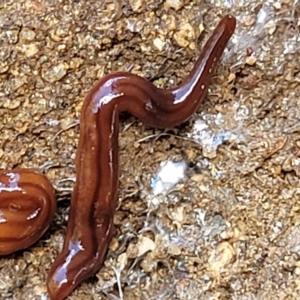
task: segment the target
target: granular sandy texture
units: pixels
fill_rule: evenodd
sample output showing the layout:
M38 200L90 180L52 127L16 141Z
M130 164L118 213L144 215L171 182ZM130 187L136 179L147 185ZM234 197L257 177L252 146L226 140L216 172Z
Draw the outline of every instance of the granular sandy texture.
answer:
M81 284L68 299L300 299L300 203L299 199L300 153L300 116L299 1L287 0L278 1L172 0L74 1L54 0L42 1L6 0L0 2L0 112L1 116L0 155L0 168L33 167L43 170L56 188L59 208L53 224L42 239L28 250L0 259L0 300L48 299L45 284L48 270L62 246L66 226L70 195L75 177L74 161L79 135L78 121L83 98L98 78L113 71L126 70L144 77L161 87L175 86L187 75L200 51L202 45L223 15L230 13L238 18L236 33L228 46L201 110L188 123L168 132L148 128L130 115L121 115L119 208L115 218L116 230L104 267L93 277ZM154 195L151 189L151 180L159 169L160 162L169 161L185 161L188 165L185 179L166 194Z

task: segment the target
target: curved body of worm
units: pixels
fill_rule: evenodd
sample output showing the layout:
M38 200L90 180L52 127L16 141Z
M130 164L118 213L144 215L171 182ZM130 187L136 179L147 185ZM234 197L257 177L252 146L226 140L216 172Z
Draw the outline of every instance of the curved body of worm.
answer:
M0 171L0 255L7 255L19 250L27 248L36 242L44 233L48 228L56 211L56 202L53 188L46 176L34 170L20 169L5 171Z

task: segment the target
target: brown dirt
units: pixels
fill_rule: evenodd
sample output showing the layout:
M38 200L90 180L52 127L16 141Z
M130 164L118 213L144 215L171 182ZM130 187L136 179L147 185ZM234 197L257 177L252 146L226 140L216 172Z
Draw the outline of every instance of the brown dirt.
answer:
M45 283L48 270L62 245L67 217L69 201L75 176L74 160L79 134L78 121L83 98L98 78L113 71L127 70L145 77L161 87L175 86L187 75L205 40L223 15L230 13L238 17L237 30L224 55L205 102L191 121L174 130L165 132L146 127L130 115L121 116L119 206L115 221L117 230L104 266L96 275L79 286L69 299L122 299L160 299L300 299L300 202L299 198L300 154L300 110L299 106L300 84L299 1L257 1L193 0L59 1L55 0L41 1L0 1L0 113L1 117L0 154L0 168L33 167L42 169L56 188L59 209L51 227L39 242L25 251L0 259L0 296L2 300L45 299L46 291ZM150 184L161 163L166 160L187 162L189 166L185 179L166 195L153 196ZM155 249L142 255L143 249Z

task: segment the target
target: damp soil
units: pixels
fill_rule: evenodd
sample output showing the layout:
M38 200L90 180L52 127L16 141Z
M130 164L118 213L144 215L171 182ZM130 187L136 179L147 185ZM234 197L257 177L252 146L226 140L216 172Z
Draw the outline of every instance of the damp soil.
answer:
M299 2L290 0L280 1L171 0L77 1L54 0L40 1L0 1L0 133L0 169L25 168L38 168L46 174L55 188L58 205L58 211L48 231L37 243L28 249L0 259L0 296L2 300L47 299L46 282L48 270L62 246L67 222L71 194L75 178L74 162L79 135L79 117L84 97L97 80L106 74L116 71L129 71L144 77L163 89L175 86L188 74L205 41L223 15L230 13L237 17L237 29L223 56L201 109L186 123L179 127L164 131L147 127L128 113L121 115L119 142L120 146L120 170L119 203L115 219L116 230L104 267L78 287L68 299L300 299L300 184L300 81ZM153 195L151 183L161 164L166 161L184 161L188 166L184 179L166 193Z

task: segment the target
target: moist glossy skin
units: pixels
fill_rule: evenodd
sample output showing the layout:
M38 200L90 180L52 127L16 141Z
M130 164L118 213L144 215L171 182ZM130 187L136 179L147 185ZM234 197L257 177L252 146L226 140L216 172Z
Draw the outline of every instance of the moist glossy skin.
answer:
M221 21L206 44L192 71L179 87L168 90L159 89L145 79L129 73L123 72L108 75L99 81L86 97L82 108L80 124L80 138L76 158L76 181L72 197L66 236L62 252L58 256L50 271L48 279L48 290L52 300L61 300L68 296L78 284L99 270L103 264L107 250L113 234L113 217L116 209L119 171L118 166L118 150L119 112L128 111L151 127L168 128L179 125L188 119L198 108L206 94L213 73L227 43L234 31L236 22L234 17L226 16Z
M49 180L43 174L33 170L15 169L13 170L0 172L0 255L7 255L19 250L27 248L36 242L42 236L49 226L56 210L56 202L53 188Z

